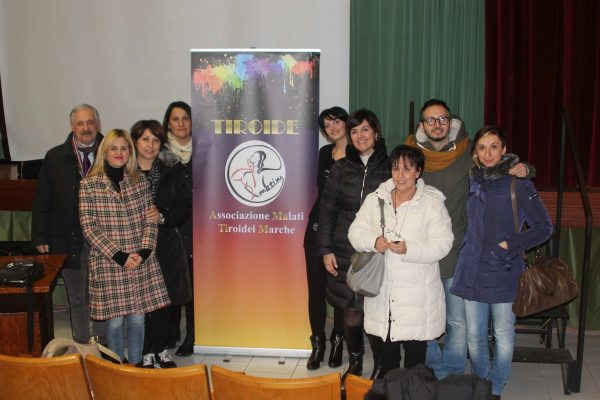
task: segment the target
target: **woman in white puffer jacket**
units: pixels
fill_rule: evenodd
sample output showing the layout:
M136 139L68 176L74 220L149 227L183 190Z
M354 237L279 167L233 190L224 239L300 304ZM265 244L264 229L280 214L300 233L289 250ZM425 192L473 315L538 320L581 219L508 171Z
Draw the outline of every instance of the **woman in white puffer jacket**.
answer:
M382 358L374 367L380 369L379 378L391 369L398 368L400 364L400 345L403 344L405 352L405 369L425 362L427 340L435 339L443 334L445 327L445 307L444 292L440 277L438 261L448 254L453 241L450 217L444 204L445 197L438 189L427 185L419 177L424 168L424 156L420 149L400 144L389 154L392 167L392 178L381 184L377 190L367 196L349 229L348 238L356 251L378 251L385 254L385 272L380 294L375 297L364 297L364 324L366 332L377 337L384 342ZM385 235L381 231L379 198L384 199Z

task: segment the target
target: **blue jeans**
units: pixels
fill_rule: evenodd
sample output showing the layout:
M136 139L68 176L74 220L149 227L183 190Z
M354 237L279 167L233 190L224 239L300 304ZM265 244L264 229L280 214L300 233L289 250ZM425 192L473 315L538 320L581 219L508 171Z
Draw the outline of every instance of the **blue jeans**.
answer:
M487 304L474 301L465 300L465 309L467 321L467 341L471 364L472 373L481 378L492 381L492 394L500 395L508 380L511 369L515 338L515 315L512 310L512 303ZM495 340L494 349L494 358L491 364L488 343L488 324L490 312L492 317L493 336Z
M451 374L463 374L465 369L467 357L467 333L464 300L460 297L454 295L449 291L453 281L453 278L442 279L445 294L446 308L446 331L444 342L443 353L441 350L437 340L430 340L427 345L426 360L426 366L432 369L439 380Z
M123 322L127 319L127 346L128 362L134 364L138 363L142 358L142 350L144 339L144 314L134 314L123 317L115 317L108 320L106 327L106 335L108 347L123 359L124 355Z

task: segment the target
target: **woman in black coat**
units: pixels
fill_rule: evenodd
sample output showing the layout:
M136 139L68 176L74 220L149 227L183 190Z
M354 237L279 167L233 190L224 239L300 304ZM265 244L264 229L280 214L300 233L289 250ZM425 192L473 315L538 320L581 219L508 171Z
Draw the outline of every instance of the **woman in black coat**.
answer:
M318 227L318 221L320 197L332 166L338 160L344 158L347 145L346 124L349 115L343 108L335 106L322 111L318 120L321 133L330 143L322 147L319 151L319 157L317 175L318 196L310 212L304 239L304 248L307 272L308 294L308 309L311 328L311 338L312 351L307 363L307 369L311 370L319 368L324 358L325 349L326 297L327 275L322 258L318 255L315 243ZM343 342L343 318L342 309L334 306L334 325L331 335L331 350L328 365L332 368L337 368L342 364Z
M344 309L344 334L349 354L350 363L347 373L361 376L362 372L362 360L364 352L362 297L355 294L346 283L346 275L350 265L350 257L355 252L347 237L349 227L366 196L375 190L384 181L390 178L390 166L384 141L381 135L381 125L377 116L370 110L360 109L351 114L345 126L349 144L346 149L346 157L334 163L321 196L317 242L318 254L323 257L324 266L328 272L327 299L334 306ZM378 349L373 349L377 366Z
M181 232L184 242L188 260L189 274L193 281L193 274L192 207L192 134L191 107L183 101L176 101L169 104L165 112L163 123L163 130L167 136L167 141L160 155L161 160L173 168L175 174L179 175L184 185L183 194L189 207L189 217L181 227ZM175 354L182 357L192 355L195 338L194 315L193 286L192 288L192 297L185 305L186 329L185 337ZM180 335L181 306L173 306L171 310L168 347L175 347Z
M158 222L159 226L156 253L172 305L183 305L191 299L192 293L185 246L180 231L182 226L189 218L190 205L184 193L184 183L180 175L171 168L165 166L158 158L160 150L166 142L166 138L159 122L154 120L143 120L135 123L131 129L132 138L136 147L138 166L150 182L155 207L148 214L149 219ZM147 368L170 368L176 366L166 348L169 326L170 306L146 314L146 328L142 367Z

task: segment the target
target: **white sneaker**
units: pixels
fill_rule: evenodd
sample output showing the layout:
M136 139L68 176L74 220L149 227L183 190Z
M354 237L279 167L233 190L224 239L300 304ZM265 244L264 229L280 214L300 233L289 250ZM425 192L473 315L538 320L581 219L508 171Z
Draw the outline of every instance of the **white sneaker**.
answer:
M138 367L145 368L154 369L152 368L157 368L157 362L154 353L149 353L145 355L144 355L142 360L139 364L138 362Z
M164 350L158 354L157 359L158 360L154 362L159 365L155 368L176 368L177 366L175 362L172 359L170 355L167 350Z

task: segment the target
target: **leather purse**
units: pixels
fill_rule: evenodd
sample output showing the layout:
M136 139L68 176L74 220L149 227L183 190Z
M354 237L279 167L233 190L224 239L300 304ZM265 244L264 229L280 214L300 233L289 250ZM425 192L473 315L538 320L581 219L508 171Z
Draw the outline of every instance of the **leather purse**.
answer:
M378 295L383 281L384 273L385 258L384 253L374 252L356 252L352 255L350 267L346 277L346 282L352 291L358 294L369 297L374 297ZM379 198L379 202L381 218L380 222L383 235L385 225L384 212L384 203L383 199Z
M525 258L527 268L522 274L519 279L515 300L512 307L514 313L519 317L524 317L548 310L573 300L579 293L577 283L570 272L570 268L560 257L546 256L537 256L531 266ZM515 232L519 232L518 225L517 209L514 177L511 186L511 197Z

